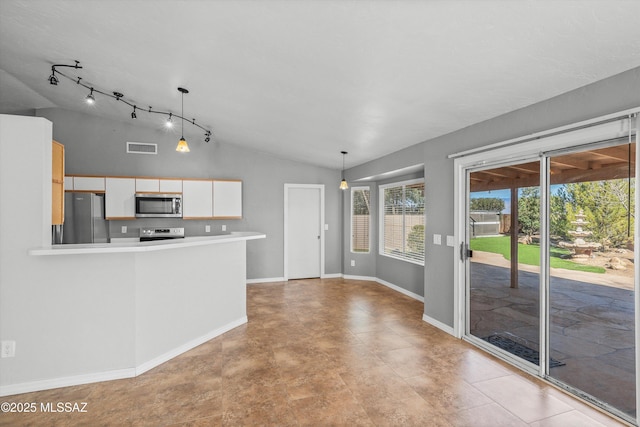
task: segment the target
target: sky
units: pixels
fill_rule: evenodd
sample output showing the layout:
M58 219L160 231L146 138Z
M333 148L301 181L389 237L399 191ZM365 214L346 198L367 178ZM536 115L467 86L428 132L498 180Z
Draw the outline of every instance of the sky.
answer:
M470 199L483 198L498 198L503 200L505 204L505 208L500 212L503 214L510 214L510 202L511 204L510 189L504 189L502 190L495 190L475 192L470 193ZM564 185L560 184L550 186L552 196L557 193L557 191ZM522 189L519 189L519 194L521 193Z

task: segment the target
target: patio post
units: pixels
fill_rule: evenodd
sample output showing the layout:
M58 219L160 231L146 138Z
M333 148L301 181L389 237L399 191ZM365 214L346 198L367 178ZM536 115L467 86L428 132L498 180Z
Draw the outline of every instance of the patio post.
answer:
M518 288L518 188L514 186L510 188L511 192L510 201L511 205L510 232L510 252L511 256L510 283L510 287L516 289Z

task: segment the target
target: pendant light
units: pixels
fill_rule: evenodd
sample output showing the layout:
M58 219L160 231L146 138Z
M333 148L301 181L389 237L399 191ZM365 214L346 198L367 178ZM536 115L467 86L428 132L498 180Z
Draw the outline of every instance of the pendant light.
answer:
M176 147L176 151L184 153L185 152L189 152L190 150L188 146L187 142L184 138L183 133L184 135L184 94L189 92L187 91L189 90L179 87L178 86L178 91L180 91L182 95L182 112L181 117L182 131L182 135Z
M342 175L342 180L339 187L341 190L345 190L349 188L347 183L345 179L344 178L344 171L345 159L345 155L348 154L346 151L341 151L342 156L343 156Z

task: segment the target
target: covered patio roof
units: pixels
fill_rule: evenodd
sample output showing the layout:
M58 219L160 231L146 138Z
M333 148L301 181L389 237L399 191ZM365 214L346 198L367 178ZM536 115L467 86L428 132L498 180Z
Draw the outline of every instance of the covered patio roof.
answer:
M626 178L635 172L635 143L601 148L556 156L551 158L551 184L560 184ZM470 174L470 192L538 186L540 182L540 167L538 161L505 166L481 171L477 171Z

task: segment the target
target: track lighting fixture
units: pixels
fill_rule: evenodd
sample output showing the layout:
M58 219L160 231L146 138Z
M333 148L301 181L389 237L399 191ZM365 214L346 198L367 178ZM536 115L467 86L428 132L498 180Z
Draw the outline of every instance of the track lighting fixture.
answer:
M60 64L56 64L52 65L51 70L52 68L52 73L49 77L48 80L51 85L58 85L59 81L59 80L55 75L57 71L59 74L63 74L56 70L56 67L68 67L78 69L82 69L83 67L79 65L79 61L75 61L75 65ZM79 84L79 79L78 82Z
M343 157L342 174L342 180L339 187L341 190L345 190L349 188L347 183L344 177L345 155L348 154L346 151L341 151L342 157Z
M93 93L94 89L92 88L90 89L90 93L86 98L86 103L90 105L94 104L95 102L95 98L93 95Z
M176 147L176 151L181 152L189 152L190 150L188 145L183 135L184 133L184 94L190 92L184 88L178 87L178 91L181 92L182 104L181 108L181 112L182 118L181 117L182 131L182 135Z
M48 80L51 85L57 85L59 82L55 75L55 71L53 67L52 68L52 73Z
M79 69L83 68L77 60L74 65L62 64L55 64L51 66L51 74L48 78L49 84L57 86L60 81L57 74L91 91L85 99L88 104L92 104L96 101L94 93L109 97L122 102L132 108L131 118L136 119L138 110L145 112L156 114L161 114L169 117L165 123L165 127L172 127L174 123L172 119L176 117L180 119L182 123L182 134L183 134L185 118L166 111L155 110L150 106L148 110L139 108L131 102L127 101L122 93L117 91L109 92L102 91L86 84L82 81L82 77L76 76L71 76L64 73L56 68L65 67ZM186 121L199 128L205 132L205 142L210 142L212 134L210 130L196 123L195 119L186 119ZM182 147L186 146L186 149L182 148L178 151L188 152L189 150L183 135L178 145ZM182 96L189 91L182 88L178 88Z

